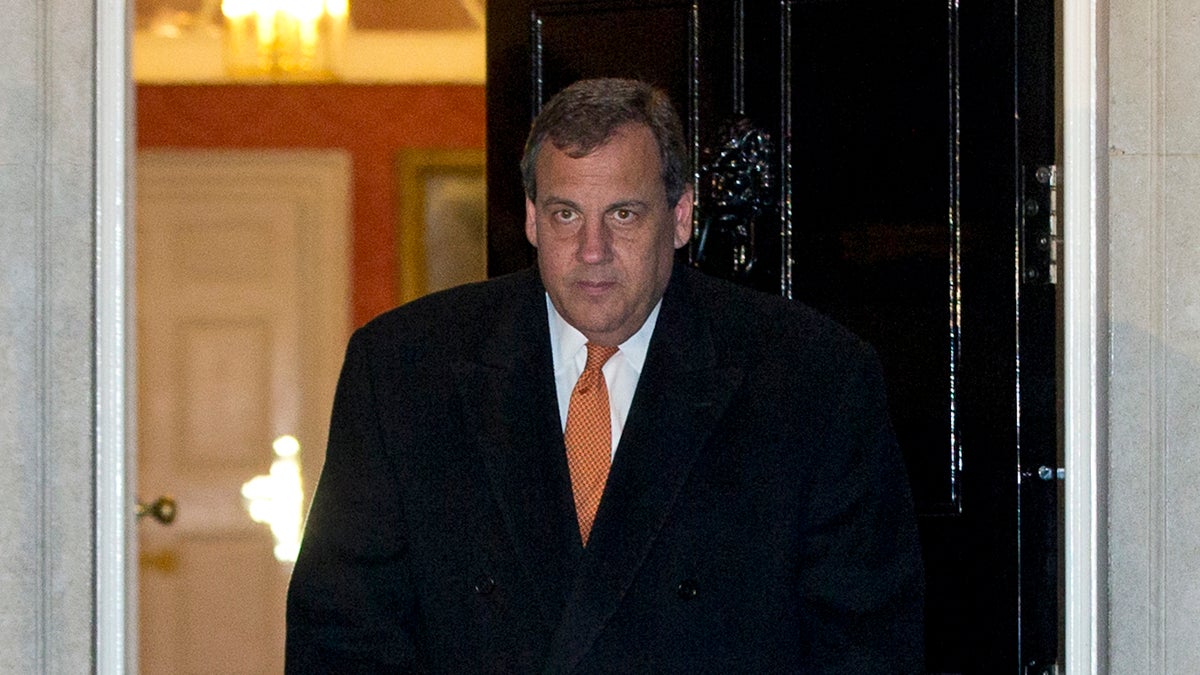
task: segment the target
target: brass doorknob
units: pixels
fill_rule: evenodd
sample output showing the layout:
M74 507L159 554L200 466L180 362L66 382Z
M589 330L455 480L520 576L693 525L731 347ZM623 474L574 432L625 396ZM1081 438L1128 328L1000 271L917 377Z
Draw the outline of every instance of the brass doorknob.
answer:
M175 520L177 513L177 505L174 499L169 496L161 496L156 500L149 504L139 502L137 506L137 515L138 519L148 515L152 517L163 525L169 525Z

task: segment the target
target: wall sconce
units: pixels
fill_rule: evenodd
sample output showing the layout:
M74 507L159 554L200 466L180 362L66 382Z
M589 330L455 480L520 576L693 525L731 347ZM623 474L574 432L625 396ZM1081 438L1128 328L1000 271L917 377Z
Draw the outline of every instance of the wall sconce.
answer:
M291 80L330 80L336 77L347 30L349 0L222 0L221 7L224 18L224 58L227 71L234 78Z

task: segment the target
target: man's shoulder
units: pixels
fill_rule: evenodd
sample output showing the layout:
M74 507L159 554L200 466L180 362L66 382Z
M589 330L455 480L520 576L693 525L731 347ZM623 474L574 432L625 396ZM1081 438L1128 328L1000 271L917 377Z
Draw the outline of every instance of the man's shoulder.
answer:
M874 396L880 384L881 365L873 347L849 329L812 307L796 300L747 288L693 271L683 276L685 292L707 326L716 363L739 368L752 384L745 389L751 397L795 396L813 410L827 410L838 401ZM781 400L773 398L763 404L773 406Z
M683 289L690 302L707 316L714 335L729 341L762 345L768 349L798 349L804 352L849 352L860 354L870 351L870 347L856 334L825 314L799 300L756 290L685 267L682 275Z
M533 314L541 304L542 288L535 271L528 269L480 282L471 283L432 293L387 311L377 316L356 331L358 339L378 340L383 339L390 342L438 344L467 342L497 324Z

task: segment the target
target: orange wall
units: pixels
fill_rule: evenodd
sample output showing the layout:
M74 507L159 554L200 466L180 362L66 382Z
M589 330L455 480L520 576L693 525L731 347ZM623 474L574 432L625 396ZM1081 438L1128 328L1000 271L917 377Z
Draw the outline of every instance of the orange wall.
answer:
M137 135L139 148L341 148L351 154L353 175L352 208L354 227L352 268L353 318L355 327L394 305L394 229L399 206L395 201L394 164L398 151L405 148L485 148L485 95L483 86L455 85L287 85L207 85L201 86L139 85L137 89Z

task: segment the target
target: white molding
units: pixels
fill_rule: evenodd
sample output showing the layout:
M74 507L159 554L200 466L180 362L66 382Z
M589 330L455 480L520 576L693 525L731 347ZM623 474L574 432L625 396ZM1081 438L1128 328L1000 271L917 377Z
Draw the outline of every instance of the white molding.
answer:
M337 83L348 84L406 83L417 84L484 84L486 72L486 55L485 32L481 29L468 31L350 31L345 37L345 48L337 70ZM132 69L135 81L148 84L220 84L261 81L232 80L223 69L221 40L219 31L194 30L176 37L166 37L139 30L133 36Z
M133 454L128 451L130 402L126 365L131 354L129 326L127 268L129 249L126 237L129 212L127 169L131 144L130 84L128 65L129 24L125 0L99 0L96 5L95 40L95 282L95 473L95 670L102 675L136 672L136 632L131 629L135 615L136 542L132 535L134 502L129 491Z
M1063 180L1064 208L1064 269L1066 484L1066 672L1073 675L1104 672L1104 627L1101 490L1103 478L1105 332L1102 264L1104 255L1098 235L1104 208L1100 186L1104 145L1101 126L1102 44L1101 19L1106 0L1063 0L1064 139ZM125 301L125 176L126 154L125 6L121 0L101 0L97 5L97 491L97 673L122 673L132 640L127 638L125 584L132 582L125 566L129 555L125 453ZM164 81L139 75L139 81Z
M1104 672L1106 613L1104 600L1103 513L1104 454L1106 358L1105 249L1104 184L1105 136L1102 68L1106 58L1101 18L1105 0L1063 0L1063 74L1064 156L1063 162L1064 228L1064 278L1065 513L1066 673L1076 675Z

